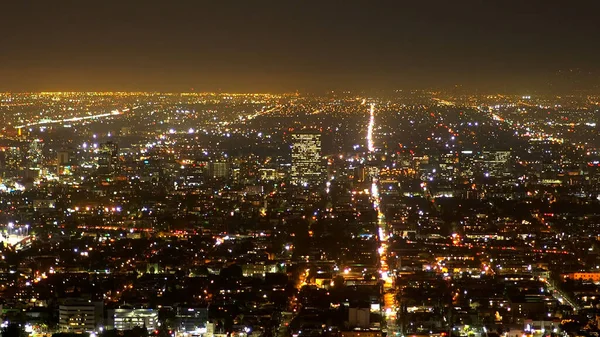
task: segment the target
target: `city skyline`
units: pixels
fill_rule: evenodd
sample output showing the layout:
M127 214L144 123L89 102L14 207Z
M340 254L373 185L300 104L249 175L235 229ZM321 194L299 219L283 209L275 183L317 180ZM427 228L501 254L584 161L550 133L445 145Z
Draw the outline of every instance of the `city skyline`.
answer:
M0 337L599 337L600 333L600 85L598 2L510 1L210 1L126 1L25 0L2 3L0 23Z
M110 92L0 93L0 317L2 337L116 337L224 337L231 335L242 337L370 337L403 336L444 337L567 337L600 332L594 323L600 301L600 255L598 246L600 211L600 135L597 131L600 95L498 95L417 90L370 95L348 92L323 94L266 94Z

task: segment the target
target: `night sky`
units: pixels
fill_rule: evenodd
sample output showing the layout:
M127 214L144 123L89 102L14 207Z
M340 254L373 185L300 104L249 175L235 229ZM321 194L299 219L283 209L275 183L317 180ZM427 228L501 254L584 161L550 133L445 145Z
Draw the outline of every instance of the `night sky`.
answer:
M0 2L0 91L64 90L132 90L199 91L213 90L262 92L313 91L336 89L450 88L457 84L467 89L517 91L556 88L591 88L598 84L600 65L600 1L439 1L435 0L355 1L292 1L225 1L221 0L115 1L8 0Z

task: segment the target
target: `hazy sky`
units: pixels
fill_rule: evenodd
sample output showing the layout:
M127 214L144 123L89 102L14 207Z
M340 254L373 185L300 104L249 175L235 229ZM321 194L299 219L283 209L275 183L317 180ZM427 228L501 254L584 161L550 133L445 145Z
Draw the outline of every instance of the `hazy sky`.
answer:
M184 91L191 90L273 91L431 87L448 87L458 84L471 88L516 90L575 84L584 87L598 84L600 57L600 1L417 0L319 1L285 0L274 1L176 0L161 1L107 0L48 1L17 0L0 3L0 90L163 90Z

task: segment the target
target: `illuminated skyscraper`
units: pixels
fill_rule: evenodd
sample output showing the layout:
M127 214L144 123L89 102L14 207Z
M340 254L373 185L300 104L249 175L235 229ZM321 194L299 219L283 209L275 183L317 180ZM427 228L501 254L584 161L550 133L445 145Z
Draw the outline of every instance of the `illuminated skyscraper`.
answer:
M223 161L215 161L209 163L208 168L209 177L214 178L225 178L229 177L230 173L230 166L229 162Z
M325 179L323 161L321 153L321 134L316 132L299 132L291 134L292 142L291 146L292 158L291 183L306 186L322 183Z
M2 177L9 177L17 175L20 170L22 170L23 160L24 156L19 147L4 147L0 149L0 172Z
M57 160L56 158L57 166L57 174L60 175L64 175L66 172L65 168L70 165L69 164L70 160L70 155L69 151L63 150L57 152Z
M30 167L31 168L39 169L40 168L43 161L43 145L44 145L42 141L36 139L31 142L29 148L28 152L28 156Z
M109 175L114 173L117 171L119 158L118 156L119 152L119 148L118 145L112 142L107 142L102 144L101 144L97 152L97 157L98 173L102 175Z

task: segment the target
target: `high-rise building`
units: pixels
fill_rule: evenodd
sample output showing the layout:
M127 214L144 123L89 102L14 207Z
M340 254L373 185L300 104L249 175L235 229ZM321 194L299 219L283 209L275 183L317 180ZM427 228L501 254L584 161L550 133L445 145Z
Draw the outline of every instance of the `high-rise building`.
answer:
M229 162L223 161L214 161L209 163L208 168L209 173L209 177L214 178L225 178L229 176L230 174L230 166Z
M259 174L260 180L265 181L273 181L277 179L277 172L275 169L267 168L261 168L263 169L259 169Z
M0 150L0 170L2 177L6 177L4 178L15 176L21 170L24 161L24 157L19 147L2 147Z
M367 180L368 178L368 170L365 168L366 167L361 165L354 168L354 179L357 183L361 183Z
M31 142L28 150L28 154L27 154L30 166L30 168L34 168L38 169L41 167L43 160L43 145L44 145L42 141L36 139Z
M70 161L70 155L69 151L63 150L57 152L57 160L56 158L57 166L57 171L58 175L63 175L65 172L65 167L69 165Z
M325 179L323 160L321 153L321 134L317 132L296 132L291 135L292 142L291 147L292 160L291 177L291 183L305 186L322 183Z
M481 157L481 165L485 175L490 176L497 177L505 175L509 176L509 164L511 157L511 151L483 151Z
M57 152L57 163L59 166L63 166L69 163L69 152L65 150L63 150Z
M119 154L119 150L118 145L112 142L107 142L102 144L101 144L97 152L98 158L97 156L98 173L106 175L113 174L118 168Z

